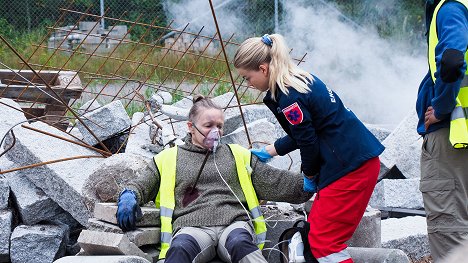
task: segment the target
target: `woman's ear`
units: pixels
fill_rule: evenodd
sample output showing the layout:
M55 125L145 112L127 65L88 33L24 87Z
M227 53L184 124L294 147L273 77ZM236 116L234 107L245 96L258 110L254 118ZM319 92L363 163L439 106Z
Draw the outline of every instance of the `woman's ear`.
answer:
M187 124L189 132L192 134L194 133L194 129L193 124L191 121L188 121Z
M259 66L259 70L265 75L263 76L268 76L269 70L269 64L265 63L264 63Z

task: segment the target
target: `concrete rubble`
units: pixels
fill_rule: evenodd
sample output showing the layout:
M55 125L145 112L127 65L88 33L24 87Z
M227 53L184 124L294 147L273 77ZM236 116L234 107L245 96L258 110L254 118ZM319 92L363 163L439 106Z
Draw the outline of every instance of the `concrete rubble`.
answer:
M0 175L0 262L31 262L37 258L41 262L132 262L156 262L159 253L160 227L159 210L152 204L142 207L143 219L137 223L137 230L124 233L118 226L115 216L117 207L115 203L121 190L121 185L128 181L153 171L148 166L155 154L174 144L180 144L187 133L186 119L193 100L188 97L174 103L171 93L159 92L152 96L151 106L163 128L156 131L149 115L142 112L134 113L131 121L120 100L102 106L95 102L87 101L79 111L85 122L102 141L128 131L128 139L123 152L107 158L85 158L53 163ZM419 163L421 140L415 132L415 116L411 114L391 132L385 125L365 124L368 129L387 147L381 158L382 168L381 181L376 186L368 208L352 238L347 243L354 262L409 262L408 258L416 260L430 254L424 217L412 217L381 219L383 215L377 208L385 207L411 209L422 209L422 198L418 189L420 168ZM19 125L14 129L16 142L13 148L0 158L0 171L23 166L70 157L83 156L102 156L96 151L24 128ZM264 255L271 262L279 262L279 252L270 249L278 242L279 235L297 221L304 218L304 210L310 209L311 201L304 206L294 206L284 203L269 203L262 208L268 224L267 243ZM256 149L272 142L285 133L267 107L263 105L241 106L250 137ZM226 109L223 143L236 143L249 147L243 124L234 94L230 92L212 99L216 104ZM17 103L8 99L0 99L0 135L4 135L13 125L26 120ZM287 156L273 158L268 164L277 168L300 172L300 153L298 149ZM25 123L25 125L75 141L73 137L42 122ZM96 145L97 141L79 124L74 128L66 129L91 145ZM13 141L10 133L0 149L5 150ZM87 257L64 257L78 253Z

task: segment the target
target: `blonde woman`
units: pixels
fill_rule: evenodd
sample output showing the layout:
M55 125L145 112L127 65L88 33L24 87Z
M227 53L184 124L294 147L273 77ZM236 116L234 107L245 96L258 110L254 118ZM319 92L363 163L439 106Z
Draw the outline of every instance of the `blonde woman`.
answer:
M274 143L260 149L253 149L252 153L264 161L276 155L284 155L296 149L300 149L304 182L304 190L318 193L307 221L310 223L309 240L311 251L318 262L353 262L346 250L345 242L351 237L359 223L367 205L375 185L380 167L378 156L383 152L384 148L379 142L366 128L350 109L346 108L337 94L324 84L321 80L293 64L289 55L289 50L282 36L277 34L247 39L243 42L235 54L234 65L250 86L260 91L267 92L263 101L276 117L287 135Z

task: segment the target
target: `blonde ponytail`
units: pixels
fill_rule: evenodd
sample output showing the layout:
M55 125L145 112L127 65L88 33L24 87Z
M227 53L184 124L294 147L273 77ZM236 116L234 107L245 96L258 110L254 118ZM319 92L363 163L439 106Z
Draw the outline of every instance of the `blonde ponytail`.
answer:
M286 44L283 37L279 34L268 35L272 41L272 45L265 44L260 37L250 38L244 41L236 52L234 59L234 66L237 68L241 68L249 70L259 70L259 66L264 63L269 64L269 86L273 100L275 100L276 94L277 85L284 94L289 94L288 88L293 88L302 94L311 91L307 84L312 82L313 78L311 74L301 69L292 62L289 53L289 49Z

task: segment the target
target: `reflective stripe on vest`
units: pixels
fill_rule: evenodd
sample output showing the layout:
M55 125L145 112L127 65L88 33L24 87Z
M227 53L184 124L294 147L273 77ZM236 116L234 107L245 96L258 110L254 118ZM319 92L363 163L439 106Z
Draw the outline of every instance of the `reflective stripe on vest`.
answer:
M172 237L172 217L175 206L175 195L174 191L175 189L176 169L177 147L171 147L173 148L166 149L154 157L154 160L160 175L160 189L164 189L164 194L161 195L159 190L156 199L156 207L160 209L161 229L161 250L159 258L165 258L167 251L169 248Z
M339 252L335 253L334 253L324 257L317 258L317 261L320 263L332 263L341 262L351 258L349 252L346 250L348 249L345 249Z
M457 104L451 116L450 131L449 139L454 148L462 149L464 148L468 148L468 80L468 70L467 70L461 84L459 93L456 100ZM442 0L437 6L434 11L429 30L428 60L432 79L435 84L435 73L437 69L436 64L435 49L439 41L437 34L437 26L436 24L437 14L441 7L447 0ZM455 0L464 5L468 10L468 0ZM465 61L468 61L468 52L465 52Z
M177 147L172 147L161 152L154 157L160 176L160 187L155 201L156 205L160 210L161 224L161 251L158 259L164 259L169 248L172 237L172 217L175 206L175 196L174 192L175 188L177 152ZM250 161L251 155L250 151L237 144L229 144L235 160L239 181L248 205L248 208L252 215L254 227L257 239L257 246L262 249L266 239L266 226L264 218L261 212L257 196L250 177L251 173Z

